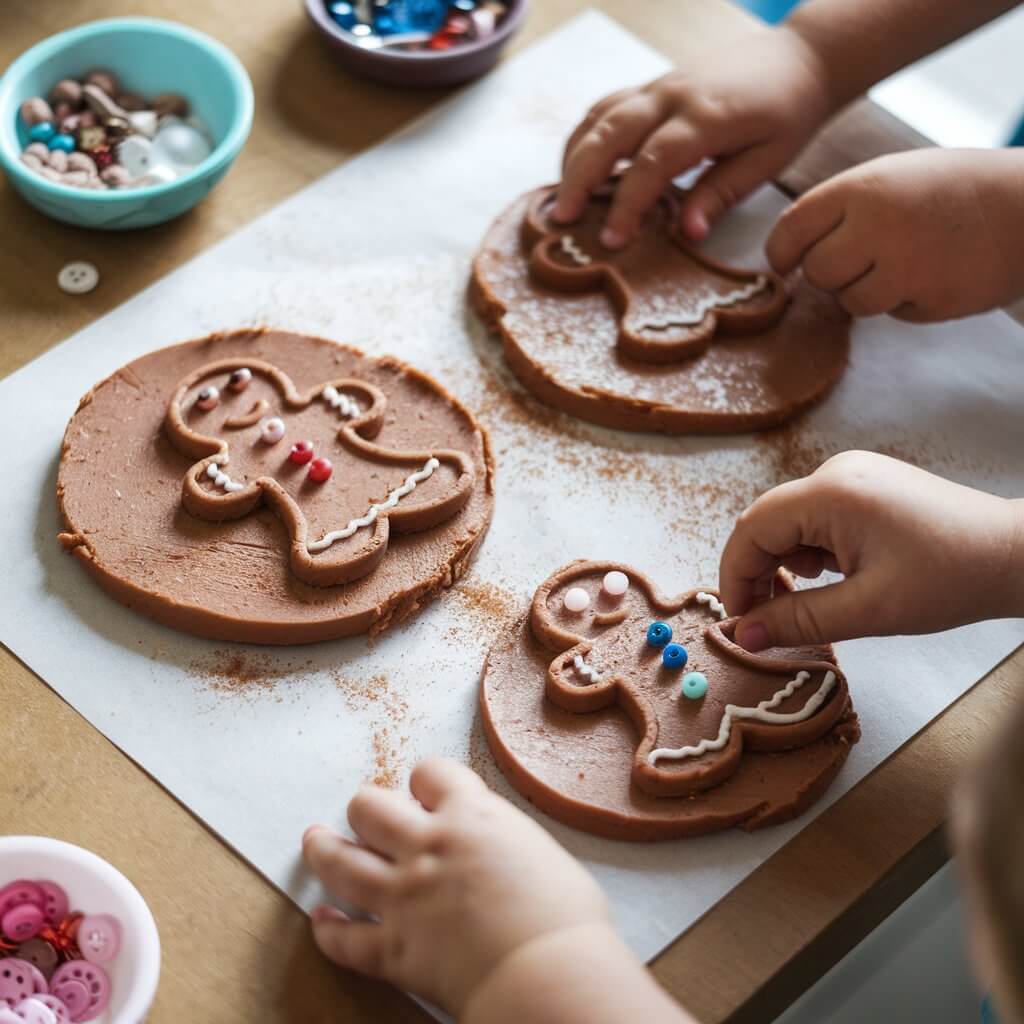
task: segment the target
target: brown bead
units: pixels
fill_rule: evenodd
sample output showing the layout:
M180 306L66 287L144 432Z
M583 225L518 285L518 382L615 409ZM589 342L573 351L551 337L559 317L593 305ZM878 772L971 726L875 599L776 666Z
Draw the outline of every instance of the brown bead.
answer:
M55 118L58 122L71 115L75 112L74 106L66 101L56 103L53 109Z
M80 130L78 138L79 147L83 150L87 151L91 151L106 144L107 138L104 128L97 126L86 127L82 126Z
M131 92L124 92L119 94L116 98L118 105L127 111L132 112L147 109L147 103L141 95Z
M108 69L100 68L96 68L88 72L84 79L84 84L90 84L98 87L110 97L116 96L120 89L120 84L118 79L114 73Z
M130 182L131 178L127 170L119 164L111 164L104 169L101 173L101 178L104 183L112 187L121 187L126 185Z
M33 97L24 101L20 107L21 119L25 125L30 126L43 122L55 122L55 114L49 103L41 97Z
M87 153L76 151L68 155L68 167L69 171L81 171L86 173L91 176L95 176L99 173L95 162Z
M59 963L59 956L57 951L51 944L40 938L33 938L24 942L19 946L15 955L18 958L33 964L42 974L49 981Z
M58 149L50 150L48 161L48 166L57 172L62 174L67 170L68 164L68 154L62 150Z
M79 82L72 79L64 79L57 83L50 92L50 100L52 104L69 103L74 109L82 104L82 86Z
M20 156L21 162L34 171L40 171L44 165L42 160L35 154L23 151Z
M174 93L164 93L155 97L152 103L152 107L159 116L171 115L184 118L189 114L189 103L182 95Z
M85 170L69 170L62 175L62 182L67 185L78 187L85 187L89 184L91 177Z

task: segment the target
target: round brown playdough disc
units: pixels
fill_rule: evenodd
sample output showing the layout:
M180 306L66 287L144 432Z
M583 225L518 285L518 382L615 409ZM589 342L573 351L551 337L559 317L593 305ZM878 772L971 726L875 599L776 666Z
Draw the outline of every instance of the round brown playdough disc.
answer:
M499 766L516 790L548 815L576 829L611 838L634 841L654 841L694 836L737 826L750 830L785 821L803 812L823 794L845 761L859 734L856 717L849 708L831 730L818 740L797 749L776 753L746 751L738 769L727 781L709 790L683 798L651 797L632 784L630 768L638 737L636 728L619 706L585 714L563 711L545 697L545 677L553 655L537 643L525 618L507 638L491 649L482 675L481 708L485 736Z
M130 607L174 628L218 639L273 644L296 644L382 630L416 610L461 577L484 535L493 510L493 472L487 438L476 419L437 383L395 359L371 357L328 340L271 330L239 330L157 350L125 366L85 394L65 433L58 478L58 500L66 527L60 541L109 594ZM376 463L338 441L339 416L320 399L323 383L347 378L364 383L386 399L384 415L372 443L396 452L450 451L434 474L398 504L403 510L469 486L469 497L435 526L409 520L386 537L377 529L379 564L365 575L338 585L310 585L290 571L287 521L264 502L237 518L200 518L183 508L183 481L205 451L184 454L169 441L168 405L180 383L207 364L223 362L240 366L273 364L308 398L308 408L281 408L286 434L275 446L261 443L258 423L229 434L235 453L224 468L249 481L263 474L280 481L309 519L311 540L328 525L343 526L403 482L412 465ZM277 400L268 376L256 372L249 387L237 395L227 388L227 370L220 370L220 407L206 414L195 406L201 382L184 394L185 423L199 431L235 412L242 414L258 399ZM314 439L317 455L331 458L335 472L326 484L307 480L308 468L287 460L292 443ZM195 474L198 497L215 507L231 498L202 473ZM377 525L333 545L327 556L342 560L348 544L357 554Z
M849 319L831 297L812 288L801 279L790 282L791 300L775 326L749 333L717 333L702 354L667 363L646 362L624 355L618 346L620 316L607 292L599 287L581 291L556 290L538 282L527 261L530 238L523 235L524 216L541 189L519 198L496 220L486 234L474 264L470 290L473 303L488 328L500 335L506 360L526 388L545 403L583 419L614 428L671 433L727 433L767 428L784 422L823 399L840 378L849 358ZM597 226L582 223L569 227L579 238ZM591 209L584 218L600 217L600 210ZM657 294L645 298L647 306L659 300Z

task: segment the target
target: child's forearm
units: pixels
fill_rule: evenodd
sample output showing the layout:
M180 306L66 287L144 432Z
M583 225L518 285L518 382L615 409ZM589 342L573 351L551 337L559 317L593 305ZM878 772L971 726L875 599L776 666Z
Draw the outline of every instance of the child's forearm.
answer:
M642 1021L646 1024L695 1024L694 1019L668 997L610 927L588 925L543 935L510 954L472 994L461 1017L462 1024L519 1024L528 1020L533 1024L620 1024L624 1021Z
M1010 503L1013 512L1014 520L1009 546L1009 564L1008 585L1010 592L1008 603L1009 615L1015 617L1024 617L1024 499L1018 499Z
M808 0L787 19L785 26L804 41L817 60L833 110L837 110L864 92L876 82L927 55L1018 5L1018 0Z

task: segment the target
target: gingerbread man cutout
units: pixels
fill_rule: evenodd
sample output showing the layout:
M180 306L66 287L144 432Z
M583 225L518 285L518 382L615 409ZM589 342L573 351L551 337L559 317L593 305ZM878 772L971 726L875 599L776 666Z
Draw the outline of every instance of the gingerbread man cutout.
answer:
M530 625L535 639L553 655L546 677L545 697L563 710L585 715L619 705L640 734L631 766L631 779L643 792L660 797L686 796L719 785L736 772L745 751L781 751L805 746L824 736L841 718L849 705L847 682L828 648L778 649L754 656L733 643L736 619L728 619L715 591L690 590L677 598L665 598L644 575L620 564L579 561L556 572L537 590L531 606ZM667 644L656 645L647 635L652 626L669 626L672 643L684 649L681 664L667 668ZM697 676L694 699L687 698L688 673Z
M541 284L561 292L606 291L619 317L618 346L620 353L639 361L661 364L678 362L704 352L715 336L764 332L781 318L788 300L783 280L771 272L754 273L725 266L705 256L684 240L679 231L680 205L673 191L666 192L642 223L638 237L625 249L614 251L604 248L598 239L610 205L611 185L593 195L583 215L573 224L561 225L549 220L548 213L554 202L555 188L543 190L531 201L520 230L532 277Z
M182 488L182 506L195 517L216 522L241 518L264 503L275 511L287 531L289 564L295 576L311 585L328 586L349 582L371 573L385 557L391 533L426 531L452 518L468 503L474 486L475 468L467 453L446 449L399 451L373 443L384 423L389 401L379 388L355 379L331 380L300 394L289 377L274 365L258 360L229 359L207 364L188 375L178 385L169 402L164 431L177 452L197 460L185 473ZM333 468L327 479L318 481L305 451L294 461L290 451L297 442L309 443L316 456L328 459Z

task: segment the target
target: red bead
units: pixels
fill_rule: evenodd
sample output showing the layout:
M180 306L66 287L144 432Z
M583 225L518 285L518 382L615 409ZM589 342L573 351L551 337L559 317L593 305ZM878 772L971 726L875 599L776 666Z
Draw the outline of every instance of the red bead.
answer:
M332 474L333 470L331 462L325 458L317 458L312 461L309 468L308 475L312 481L320 483L327 481Z
M310 441L299 441L292 446L288 458L294 463L301 465L308 463L313 457L314 452L313 443Z

